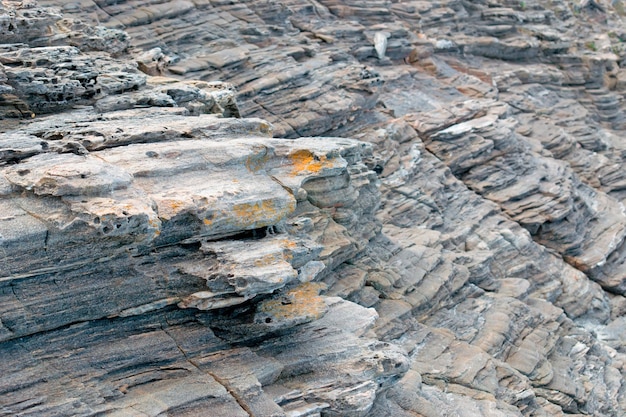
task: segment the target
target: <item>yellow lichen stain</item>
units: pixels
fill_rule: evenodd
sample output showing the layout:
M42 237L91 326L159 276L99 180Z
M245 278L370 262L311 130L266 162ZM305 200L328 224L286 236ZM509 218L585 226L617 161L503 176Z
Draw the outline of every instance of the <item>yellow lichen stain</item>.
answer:
M180 200L169 199L165 199L158 202L158 207L159 217L163 219L168 220L174 217L186 207L188 206L188 203Z
M206 218L204 219L203 220L204 225L209 226L213 223L213 221Z
M131 204L125 204L122 206L122 210L128 212L134 211L135 207Z
M185 203L181 201L173 200L167 200L167 203L171 209L177 211L184 207L185 205Z
M277 207L277 201L273 200L264 200L253 203L244 203L234 205L232 211L237 219L246 223L254 223L259 222L265 225L270 225L275 223L276 221L295 209L295 205L291 204L284 208Z
M322 283L305 282L286 292L282 297L264 302L259 307L260 312L268 314L278 320L287 320L300 317L307 317L311 319L317 319L323 316L328 310L323 298L319 296L320 291L326 289L326 285Z
M291 240L287 239L283 239L282 241L281 239L281 245L286 248L288 249L292 249L296 248L297 244L297 243Z
M282 249L282 251L272 253L265 255L260 258L255 260L254 263L256 267L263 267L272 265L281 262L290 262L293 258L293 253L290 251L297 247L297 243L288 239L282 239L277 243Z
M307 150L299 150L289 155L290 162L293 166L292 173L293 175L297 175L305 171L313 173L317 173L325 167L327 159L325 155L319 156L315 155Z
M264 256L254 261L254 265L257 267L263 267L267 266L272 265L285 260L285 256L283 254L279 253L272 253Z
M148 223L152 228L156 229L155 233L158 235L160 234L159 226L160 226L158 221L155 219L150 219L149 218Z
M259 125L259 132L265 135L267 135L271 137L272 131L273 130L271 125L270 124L265 122L261 122Z

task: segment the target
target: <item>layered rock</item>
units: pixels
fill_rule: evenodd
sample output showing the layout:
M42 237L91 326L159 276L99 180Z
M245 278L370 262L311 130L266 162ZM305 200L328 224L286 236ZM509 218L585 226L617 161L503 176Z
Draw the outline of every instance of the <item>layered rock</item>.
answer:
M376 175L360 162L370 151L365 144L345 139L300 139L289 142L270 138L267 123L259 120L220 119L213 115L186 116L154 109L111 112L103 119L91 110L66 113L62 118L44 118L23 128L21 139L38 142L39 148L17 160L3 160L2 278L2 349L13 352L3 365L4 412L31 415L113 412L122 415L194 412L218 404L221 415L283 415L290 407L332 409L336 414L366 412L386 382L407 369L402 349L361 336L376 318L376 312L342 300L316 296L320 288L310 283L318 274L354 256L380 228L372 214L377 204ZM311 354L333 369L342 369L353 377L348 381L306 359ZM332 317L345 311L369 318L360 324L343 322ZM76 399L29 401L57 391ZM265 295L295 285L293 290L261 302ZM45 380L22 386L24 378L37 374ZM276 394L266 394L260 385L272 387ZM139 119L151 128L132 126ZM240 367L248 366L251 372L242 375ZM8 143L6 155L15 155ZM153 395L162 401L153 405Z
M372 408L376 396L409 368L406 353L399 346L364 335L378 317L375 311L338 298L317 295L325 286L311 282L357 254L381 228L373 213L378 206L377 175L362 162L372 154L370 145L347 139L300 138L291 142L272 138L271 126L261 119L239 119L233 89L225 83L189 82L143 75L130 61L86 53L73 46L30 47L19 44L3 54L7 87L30 108L46 112L72 109L6 130L2 135L2 168L0 239L2 246L0 333L3 362L0 383L3 415L196 415L208 409L219 415L308 415L322 411L335 415L363 415ZM360 317L355 322L342 320L345 315ZM72 82L91 76L92 83ZM54 87L68 93L57 97ZM47 78L50 88L36 81Z
M204 415L208 406L216 415L527 416L591 415L620 417L626 408L624 386L625 246L623 112L624 83L623 12L622 2L538 2L244 1L85 1L69 3L41 0L40 5L3 1L5 44L0 51L1 115L25 120L2 120L0 196L6 215L1 223L4 296L0 347L7 358L0 379L3 412L10 415L87 415L105 412L122 415ZM69 15L106 26L96 30ZM332 138L272 139L276 137L328 136Z

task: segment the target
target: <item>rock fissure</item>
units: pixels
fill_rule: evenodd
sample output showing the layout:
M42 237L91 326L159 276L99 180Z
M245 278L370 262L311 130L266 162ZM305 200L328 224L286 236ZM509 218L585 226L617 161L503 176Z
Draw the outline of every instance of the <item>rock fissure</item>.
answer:
M196 369L201 372L206 373L216 380L220 385L222 385L244 410L249 413L249 411L245 405L241 403L241 398L238 398L227 385L213 374L212 373L202 369L192 360L190 359L185 351L179 344L175 337L174 337L167 331L168 330L161 325L161 330L167 335L176 346L178 350L185 359L185 361L191 365ZM187 368L179 368L185 370Z
M221 379L213 373L207 371L207 373L226 389L229 393L236 401L237 403L249 416L254 417L255 415L248 405L246 403L243 397L237 394L234 388L233 388L225 381Z

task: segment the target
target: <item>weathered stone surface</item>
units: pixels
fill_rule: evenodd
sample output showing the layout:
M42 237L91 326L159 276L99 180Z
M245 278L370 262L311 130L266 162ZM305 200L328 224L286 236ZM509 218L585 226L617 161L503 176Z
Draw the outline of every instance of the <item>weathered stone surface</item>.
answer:
M0 415L155 415L296 416L622 416L626 409L624 337L626 231L624 146L625 37L623 2L455 1L173 1L101 0L20 2L0 1L0 323Z

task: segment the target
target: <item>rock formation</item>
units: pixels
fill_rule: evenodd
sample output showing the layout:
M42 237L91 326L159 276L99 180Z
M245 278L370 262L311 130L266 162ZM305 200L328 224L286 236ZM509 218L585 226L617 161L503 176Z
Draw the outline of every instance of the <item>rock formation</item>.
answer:
M367 1L301 0L236 2L219 0L1 1L0 11L0 416L367 416L378 417L623 416L626 411L626 142L626 25L624 1Z

